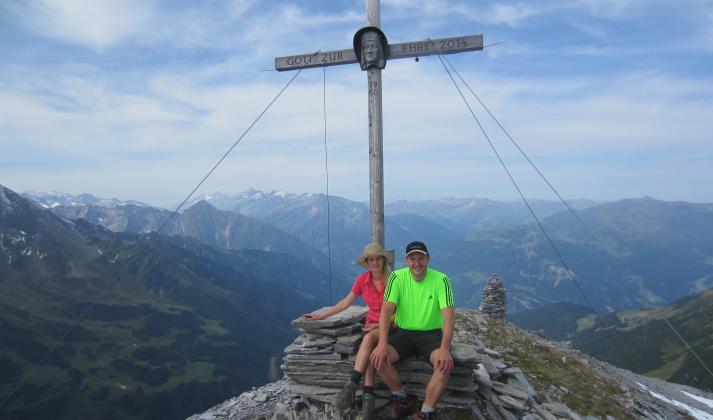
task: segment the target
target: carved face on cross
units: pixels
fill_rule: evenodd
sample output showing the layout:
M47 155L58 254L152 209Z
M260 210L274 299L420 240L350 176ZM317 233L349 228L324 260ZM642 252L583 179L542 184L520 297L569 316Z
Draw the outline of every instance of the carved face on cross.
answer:
M361 65L363 69L374 67L377 67L383 69L385 66L385 57L380 38L378 33L371 31L367 31L361 35L362 49Z

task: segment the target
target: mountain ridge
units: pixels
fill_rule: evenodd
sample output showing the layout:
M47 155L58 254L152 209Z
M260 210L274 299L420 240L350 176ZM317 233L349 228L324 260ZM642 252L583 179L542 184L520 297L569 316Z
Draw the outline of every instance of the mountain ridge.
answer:
M275 261L284 257L257 250L244 251L219 250L194 239L113 232L82 219L70 222L0 185L0 345L0 381L0 401L6 401L0 409L3 418L97 418L118 419L144 417L154 419L185 417L203 406L264 382L276 348L282 348L294 334L288 326L293 316L323 304L307 286L285 281L302 274L303 263L293 257L291 272L276 273ZM249 363L235 364L235 358Z

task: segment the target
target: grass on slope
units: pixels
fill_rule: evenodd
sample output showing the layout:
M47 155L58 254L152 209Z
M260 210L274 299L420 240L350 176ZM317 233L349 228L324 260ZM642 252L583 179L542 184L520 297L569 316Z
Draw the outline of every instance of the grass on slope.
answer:
M628 418L622 402L625 396L625 391L599 374L582 359L574 357L566 351L548 345L510 324L499 321L490 321L480 324L472 322L467 317L459 316L459 321L482 337L487 347L498 350L507 362L522 369L537 392L539 400L544 401L560 402L581 414L604 417L610 415L618 419Z

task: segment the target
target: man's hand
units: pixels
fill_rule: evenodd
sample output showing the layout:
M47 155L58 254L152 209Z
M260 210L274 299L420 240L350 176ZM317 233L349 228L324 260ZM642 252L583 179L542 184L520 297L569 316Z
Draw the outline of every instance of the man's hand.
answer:
M434 368L439 370L443 372L446 372L453 368L454 364L452 356L449 350L442 348L437 349L435 353Z
M370 361L373 367L377 370L384 364L387 363L388 353L388 345L383 345L379 343L372 352L370 356Z
M369 332L373 330L378 330L379 326L379 324L377 323L371 323L373 324L368 324L363 327L362 330L365 332Z

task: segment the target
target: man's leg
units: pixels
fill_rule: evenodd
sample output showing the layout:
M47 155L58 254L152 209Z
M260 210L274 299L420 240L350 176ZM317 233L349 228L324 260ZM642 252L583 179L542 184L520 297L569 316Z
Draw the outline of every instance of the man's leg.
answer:
M434 409L436 405L446 388L451 374L451 368L444 371L434 367L434 371L427 385L424 401L423 405ZM435 366L435 355L438 349L432 352L429 359L432 365Z
M394 364L402 358L407 358L411 355L415 354L416 349L413 343L409 332L399 330L391 336L386 363L382 363L378 370L380 377L392 393L394 400L382 410L382 417L390 419L397 419L402 417L412 411L415 399L407 395L400 378L400 375Z
M382 364L382 365L378 371L379 375L382 380L392 392L402 389L402 386L399 373L394 365L399 359L399 355L392 345L388 345L388 352L387 363Z

